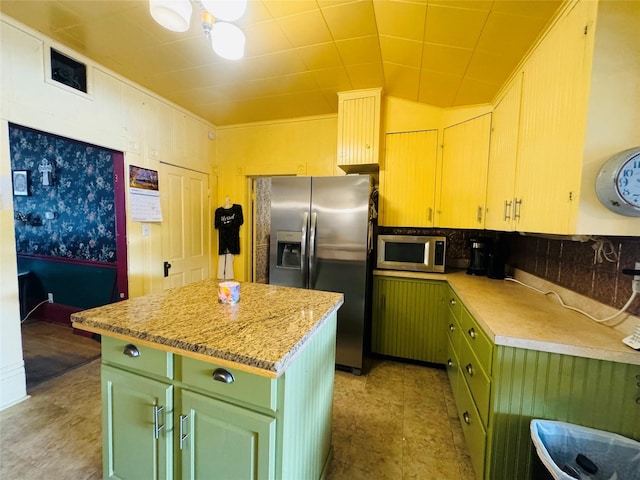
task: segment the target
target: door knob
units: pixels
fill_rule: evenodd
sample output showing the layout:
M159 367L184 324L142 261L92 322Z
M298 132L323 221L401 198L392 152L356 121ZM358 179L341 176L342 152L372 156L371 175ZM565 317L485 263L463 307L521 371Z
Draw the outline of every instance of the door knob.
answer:
M165 261L164 264L164 277L168 277L169 275L169 269L170 269L172 265L167 261Z

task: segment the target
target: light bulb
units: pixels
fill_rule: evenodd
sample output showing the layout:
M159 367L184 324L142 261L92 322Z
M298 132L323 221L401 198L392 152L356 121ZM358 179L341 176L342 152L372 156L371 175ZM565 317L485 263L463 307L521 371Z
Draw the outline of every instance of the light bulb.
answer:
M235 60L244 57L245 36L241 29L234 24L223 22L216 22L213 26L211 32L211 37L212 47L215 53L226 59Z
M203 7L213 15L218 20L231 22L241 18L245 11L247 4L247 0L201 0Z
M149 0L149 5L150 13L156 22L165 28L177 32L183 32L189 29L192 12L192 6L190 0Z

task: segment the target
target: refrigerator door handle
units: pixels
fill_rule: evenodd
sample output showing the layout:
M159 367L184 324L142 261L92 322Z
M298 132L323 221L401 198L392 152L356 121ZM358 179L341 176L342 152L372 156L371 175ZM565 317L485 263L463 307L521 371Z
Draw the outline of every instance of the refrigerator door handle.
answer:
M309 288L315 288L315 281L314 274L316 259L316 239L317 213L313 212L311 216L310 236L309 253Z
M301 262L301 267L302 283L305 289L308 285L306 280L307 276L307 263L306 259L307 251L307 234L308 218L309 212L304 212L303 215L301 233L301 250L300 254Z

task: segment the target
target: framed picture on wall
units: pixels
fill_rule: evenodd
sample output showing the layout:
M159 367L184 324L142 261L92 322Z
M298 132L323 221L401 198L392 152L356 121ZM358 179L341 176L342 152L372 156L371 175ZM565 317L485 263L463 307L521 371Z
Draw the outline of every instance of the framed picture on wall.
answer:
M12 172L13 176L13 194L16 195L25 196L29 195L28 180L28 170L15 170Z

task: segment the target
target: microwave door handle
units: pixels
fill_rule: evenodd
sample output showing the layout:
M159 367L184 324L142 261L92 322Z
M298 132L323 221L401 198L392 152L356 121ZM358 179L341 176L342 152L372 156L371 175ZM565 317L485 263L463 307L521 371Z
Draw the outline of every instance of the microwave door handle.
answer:
M315 280L314 278L316 258L316 245L317 223L317 213L313 212L311 216L310 236L309 249L309 288L315 288Z
M307 232L308 220L309 212L304 211L303 215L301 233L301 243L300 266L301 272L303 289L308 287L307 278L307 266L308 264L306 256L307 250Z
M425 242L424 245L424 259L423 261L424 265L428 266L431 264L430 259L431 255L430 254L430 242Z

